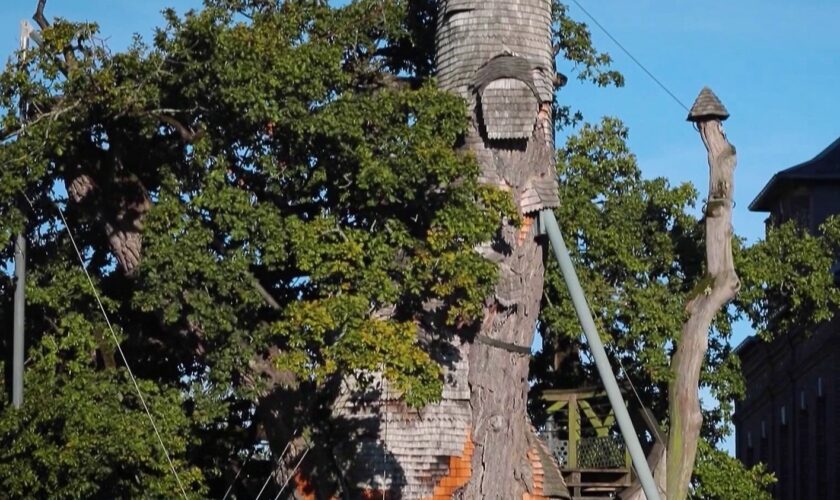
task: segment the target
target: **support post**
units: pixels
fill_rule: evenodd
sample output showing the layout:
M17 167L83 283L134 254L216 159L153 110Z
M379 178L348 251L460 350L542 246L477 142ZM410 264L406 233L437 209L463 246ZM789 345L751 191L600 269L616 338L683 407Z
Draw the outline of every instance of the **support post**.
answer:
M627 409L598 332L567 248L563 239L553 210L547 209L540 212L541 229L548 235L553 251L559 265L571 297L574 307L588 343L607 394L642 488L648 500L660 500L660 495Z
M20 408L23 402L24 340L25 289L26 259L26 240L21 232L16 238L14 255L15 271L15 284L13 329L12 394L12 404L15 409Z
M26 251L26 242L23 231L16 236L14 246L15 287L13 321L12 377L12 406L17 409L23 404L24 339L25 297ZM22 21L20 27L20 48L23 52L21 57L25 60L30 38L34 31L27 21ZM20 102L21 120L26 121L26 106L24 102Z
M577 397L573 394L568 403L568 410L569 414L568 427L569 434L568 439L568 467L574 469L578 467L578 447L580 439L580 420Z

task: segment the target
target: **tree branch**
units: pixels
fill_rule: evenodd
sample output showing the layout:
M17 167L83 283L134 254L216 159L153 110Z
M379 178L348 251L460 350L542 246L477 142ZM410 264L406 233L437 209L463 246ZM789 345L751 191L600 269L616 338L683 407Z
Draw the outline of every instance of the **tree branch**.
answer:
M17 127L0 129L0 142L7 140L16 136L23 132L25 128L29 128L46 119L55 119L65 113L74 109L79 106L79 102L77 101L65 107L51 110L51 111L42 113L36 117Z
M248 272L247 271L247 275L251 281L256 290L270 307L275 310L280 310L281 308L280 304L277 301L259 281L252 273Z
M65 77L67 77L70 70L75 69L77 65L76 58L71 47L68 45L63 48L64 64L59 64L61 70ZM38 25L41 30L46 30L51 27L44 14L44 10L46 5L46 0L39 0L34 14L32 18Z
M46 5L46 0L39 0L36 9L36 11L33 15L33 19L38 25L41 30L45 30L49 28L49 24L44 14L44 10Z
M359 81L357 89L361 90L370 91L378 91L383 89L398 90L416 90L421 86L422 80L418 78L397 76L392 74L383 72L370 75L367 79Z
M182 139L187 143L191 143L200 138L204 132L203 130L194 131L184 125L177 119L172 116L158 113L154 113L153 116L173 127L179 134Z
M682 500L687 498L696 456L702 422L702 415L698 392L701 371L708 347L708 332L715 317L723 307L735 297L740 285L734 266L732 251L732 221L733 177L736 160L735 150L723 133L720 119L714 115L698 120L698 128L707 150L710 170L709 193L705 221L706 260L707 276L698 284L685 306L690 315L684 326L670 366L674 376L669 385L669 414L671 423L667 455L667 494L669 500Z
M245 271L245 275L251 283L254 288L268 305L275 310L281 310L282 308L280 304L260 282L258 278L250 271ZM220 239L216 238L211 244L213 249L217 251L221 255L225 254L225 249L224 245Z

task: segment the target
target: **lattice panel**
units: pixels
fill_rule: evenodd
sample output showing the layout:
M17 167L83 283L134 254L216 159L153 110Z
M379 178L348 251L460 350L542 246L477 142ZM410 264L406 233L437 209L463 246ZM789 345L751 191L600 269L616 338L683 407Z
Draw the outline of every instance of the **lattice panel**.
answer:
M568 462L569 454L569 440L558 440L556 439L551 441L552 447L551 451L555 458L561 468L566 466Z
M603 437L594 437L582 438L578 444L578 466L582 468L600 469L615 468L623 467L625 463L625 449L621 439L613 436L605 436Z

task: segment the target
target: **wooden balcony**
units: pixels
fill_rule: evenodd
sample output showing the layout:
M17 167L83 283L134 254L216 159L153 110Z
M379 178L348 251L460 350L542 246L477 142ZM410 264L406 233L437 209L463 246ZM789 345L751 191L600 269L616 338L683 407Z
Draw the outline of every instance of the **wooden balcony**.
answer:
M548 411L549 417L542 435L558 462L573 500L589 500L617 498L621 491L633 486L634 478L631 460L615 421L615 417L605 393L597 389L571 389L567 390L548 390L543 393L543 399L549 403Z

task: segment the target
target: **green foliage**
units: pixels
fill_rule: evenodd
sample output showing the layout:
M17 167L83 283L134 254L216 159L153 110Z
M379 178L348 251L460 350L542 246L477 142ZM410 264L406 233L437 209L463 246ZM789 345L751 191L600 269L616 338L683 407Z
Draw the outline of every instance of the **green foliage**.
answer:
M14 411L4 399L0 406L0 487L12 497L86 498L149 494L160 497L180 496L181 492L126 371L113 365L114 350L108 329L91 294L87 280L80 271L73 255L67 251L67 240L58 233L46 237L43 246L31 245L31 258L27 282L27 352L24 406ZM189 417L184 410L184 396L175 386L142 379L140 385L148 405L157 422L186 491L199 498L206 492L202 471L186 462L185 453L191 442ZM3 285L2 320L10 325L11 282ZM107 299L103 302L115 320L120 318L116 301ZM48 241L51 236L61 241Z
M771 229L764 240L736 253L736 266L742 276L742 288L737 299L738 308L751 322L758 335L768 341L781 332L798 331L812 333L816 326L831 319L840 304L840 291L831 272L840 248L840 218L835 216L828 219L819 229L818 234L813 234L791 221Z
M613 86L620 87L624 86L624 77L619 71L611 69L612 59L608 53L598 51L592 43L591 34L588 27L584 22L578 21L568 15L568 4L558 0L552 0L552 18L553 22L552 39L555 54L562 55L560 61L571 65L570 71L574 73L578 80L591 83L601 87ZM554 105L556 119L555 124L558 129L579 124L583 119L582 113L564 102L561 92L556 95ZM560 64L557 71L566 72L566 68Z
M381 370L412 405L421 406L440 397L440 369L417 340L416 323L426 304L441 303L445 323L464 328L477 321L497 271L472 249L492 236L503 218L516 219L509 195L477 184L478 167L473 158L452 151L468 123L462 101L433 89L435 1L359 0L337 8L314 2L259 0L206 0L204 8L181 17L169 10L150 45L138 40L126 51L113 53L101 42L95 24L56 20L24 64L10 61L0 78L0 238L25 230L29 241L26 403L19 412L0 402L0 485L9 494L73 498L128 496L174 497L177 487L78 264L55 205L62 207L186 489L195 497L222 497L237 466L258 477L270 463L259 455L267 429L302 428L322 436L326 404L343 376ZM598 127L586 126L558 152L563 205L557 212L615 359L621 359L648 404L661 414L668 353L683 318L681 299L702 274L697 222L685 212L697 196L690 186L671 187L663 179L643 180L625 142L627 131L617 120L606 120ZM578 327L553 267L540 328L548 349L535 363L537 387L588 378L589 364L561 373L549 370L548 355L562 345L577 349ZM578 78L601 86L623 84L607 55L594 50L586 25L569 19L565 5L554 3L555 47ZM153 205L143 216L143 248L140 269L127 277L116 266L105 227L127 208L126 180L143 186ZM743 390L728 343L730 315L716 325L703 382L724 402ZM97 186L81 203L68 200L67 186L84 175ZM13 282L0 278L0 318L10 323ZM822 311L834 298L801 295L795 312ZM558 104L558 126L575 123L581 116ZM713 417L705 434L718 440L725 418ZM283 412L262 411L268 397L282 397ZM782 286L775 277L757 275L743 282ZM792 269L820 269L822 259L790 264ZM257 493L241 478L236 495L251 498ZM28 103L25 129L17 110L22 98ZM760 253L752 260L770 259L778 245ZM776 300L767 293L748 304ZM8 246L0 255L8 265L12 254ZM811 253L824 258L822 242ZM766 309L753 309L758 322Z
M726 453L717 449L701 439L698 450L697 463L695 467L695 482L694 487L690 494L690 498L701 500L729 500L736 499L769 500L773 498L768 489L776 480L773 475L767 472L766 467L761 463L748 469L740 462Z
M570 17L568 13L568 4L555 0L552 5L552 14L555 25L554 33L555 43L555 50L563 54L563 58L573 64L575 69L579 69L576 76L579 80L592 82L601 88L611 85L624 86L624 77L619 71L609 69L613 58L607 53L598 51L592 44L591 34L587 25Z
M12 60L0 76L0 234L8 239L23 228L29 241L26 404L19 413L0 402L1 487L5 491L54 497L177 496L174 476L137 401L57 212L61 206L159 426L185 487L195 496L222 496L240 459L260 449L265 428L322 426L324 409L341 377L381 369L409 404L420 407L441 397L441 370L418 341L416 325L425 303L442 303L442 319L463 329L476 321L496 280L497 268L472 250L495 233L503 218L514 216L511 196L477 184L478 164L453 148L469 124L463 101L435 89L431 76L433 3L361 0L336 8L309 2L210 0L204 8L181 17L168 10L150 46L138 40L125 52L111 53L100 40L96 25L57 20L43 32L44 45L31 51L24 65ZM153 203L142 217L142 257L139 269L127 276L116 265L105 227L121 223L118 214L133 210L126 185L141 186ZM261 413L262 396L277 390L299 391L289 396L289 410L279 417ZM68 195L71 184L83 177L96 187L79 202ZM1 317L10 322L12 282L2 281ZM29 122L23 129L16 108L25 98ZM261 475L264 457L248 465ZM7 264L12 256L8 247L0 256ZM246 484L238 494L254 497Z
M685 318L683 297L702 273L702 256L697 221L686 211L696 199L696 191L688 184L672 188L665 179L644 180L635 159L626 146L627 130L618 120L606 118L598 126L586 125L558 151L558 168L562 206L554 211L566 237L582 283L605 341L615 359L620 361L649 404L661 416L665 411L664 393L669 377L669 351ZM580 334L579 324L556 266L550 263L540 327L541 335L552 342L576 344ZM592 367L587 363L568 381L575 384L588 375ZM729 383L719 380L721 390ZM554 384L561 381L549 379L545 383ZM553 356L548 349L544 355Z
M6 410L0 422L0 483L5 494L15 498L91 498L142 497L174 498L182 495L164 457L130 381L123 370L94 371L87 368L59 373L38 364L27 372L26 405L19 411ZM145 382L141 386L157 422L167 422L161 434L172 454L183 455L187 444L189 422L181 410L181 395L173 389L162 391L153 383ZM200 470L176 459L180 480L198 498L205 494Z

